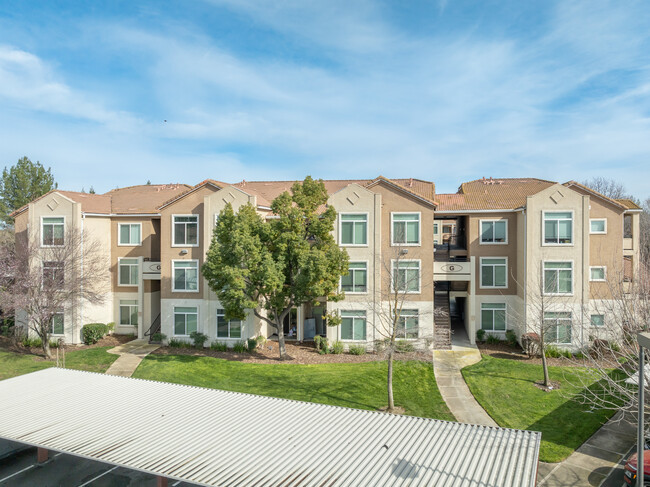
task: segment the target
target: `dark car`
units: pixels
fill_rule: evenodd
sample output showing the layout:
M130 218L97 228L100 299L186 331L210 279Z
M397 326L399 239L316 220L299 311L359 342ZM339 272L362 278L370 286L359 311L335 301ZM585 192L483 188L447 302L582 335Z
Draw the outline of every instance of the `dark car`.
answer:
M624 480L627 485L636 486L637 460L637 453L631 455L625 465L624 469L625 471L624 476ZM650 450L644 450L644 478L643 487L650 487Z

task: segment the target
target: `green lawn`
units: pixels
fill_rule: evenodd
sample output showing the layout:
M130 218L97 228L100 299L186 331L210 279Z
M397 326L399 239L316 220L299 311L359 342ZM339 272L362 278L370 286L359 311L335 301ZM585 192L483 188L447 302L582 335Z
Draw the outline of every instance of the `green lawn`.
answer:
M372 362L348 364L328 364L308 365L286 364L250 364L208 357L198 357L183 355L148 355L139 366L133 377L297 400L369 410L376 410L387 405L386 394L386 364L382 362ZM406 414L448 420L454 419L442 399L435 382L431 364L417 361L405 362L397 361L395 365L394 386L395 404L405 409Z
M0 349L0 380L55 366L55 360L50 361L34 355L14 353L5 349ZM105 372L108 368L119 356L105 352L111 347L99 347L73 351L68 351L65 356L66 362L66 368L97 372ZM52 350L54 355L57 350Z
M558 462L564 459L593 434L612 415L610 411L589 411L589 406L571 399L578 395L581 389L578 385L577 374L582 374L586 377L585 371L575 367L549 367L550 380L562 382L560 390L545 392L535 386L534 382L543 378L541 365L524 364L513 360L483 356L482 361L462 370L463 376L475 398L500 426L512 428L541 431L542 435L540 454L540 460L547 462ZM590 381L590 388L598 388L598 384Z

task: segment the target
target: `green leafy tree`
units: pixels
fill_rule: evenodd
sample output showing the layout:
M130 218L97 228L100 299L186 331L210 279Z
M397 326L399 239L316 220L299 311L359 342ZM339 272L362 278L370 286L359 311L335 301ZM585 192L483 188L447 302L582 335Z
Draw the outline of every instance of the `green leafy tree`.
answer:
M271 207L276 218L266 220L259 215L251 204L242 206L236 214L229 203L220 214L202 272L209 285L216 293L229 318L244 319L246 309L252 310L257 317L270 325L277 331L280 357L284 358L286 353L283 329L283 321L295 307L308 303L316 304L323 300L338 301L344 297L338 290L340 277L348 272L348 256L346 251L338 247L332 235L337 212L331 206L322 211L327 202L328 196L323 182L308 177L301 183L294 183L290 194L286 191L274 200ZM339 320L332 317L327 321L329 325L337 325Z
M13 222L9 214L33 200L41 196L51 190L57 188L57 184L55 181L50 168L46 170L40 162L33 163L29 158L23 157L13 166L4 169L0 181L0 218L5 224L11 225Z

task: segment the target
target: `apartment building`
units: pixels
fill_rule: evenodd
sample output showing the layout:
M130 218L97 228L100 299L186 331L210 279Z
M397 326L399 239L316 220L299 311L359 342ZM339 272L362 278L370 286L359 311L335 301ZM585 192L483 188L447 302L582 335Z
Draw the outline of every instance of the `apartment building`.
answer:
M533 295L540 290L540 277L544 277L544 292L554 295L556 308L545 318L558 320L553 340L563 346L577 346L586 334L583 330L599 326L607 317L590 316L588 311L596 299L607 299L606 279L620 269L630 279L638 262L639 209L631 201L609 199L574 182L562 184L535 179L483 179L462 184L456 194L436 194L433 182L379 177L367 180L324 180L329 196L328 204L335 207L339 214L333 236L350 256L350 273L340 281L346 297L341 302L299 306L285 319L284 332L288 340L307 341L320 334L347 344L370 345L385 336L386 304L392 293L392 275L405 287L401 339L413 341L418 347L448 348L452 332L464 330L473 343L478 328L502 336L508 328L524 333L526 320L536 319ZM143 338L158 329L168 337L188 340L192 330L207 334L211 341L235 342L260 335L272 338L275 330L250 313L245 321L228 321L218 300L199 273L220 211L229 203L236 209L250 202L264 218L272 218L270 201L291 187L293 181L243 182L232 184L208 179L196 185L147 185L118 189L99 195L55 190L14 212L16 233L24 232L45 247L67 226L88 232L100 241L110 269L106 303L100 306L77 303L62 311L52 331L70 343L79 343L81 325L92 322L114 322L116 333L133 333ZM325 315L337 311L343 320L340 327L326 327Z

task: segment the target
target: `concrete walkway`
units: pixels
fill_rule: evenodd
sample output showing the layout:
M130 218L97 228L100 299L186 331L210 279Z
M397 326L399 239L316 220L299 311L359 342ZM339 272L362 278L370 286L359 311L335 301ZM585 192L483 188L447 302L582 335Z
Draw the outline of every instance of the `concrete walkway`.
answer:
M137 339L108 350L108 353L116 354L121 356L109 367L105 374L130 377L134 372L144 357L161 346L157 344L149 344L148 340L144 339Z
M459 422L491 426L498 426L494 420L490 417L474 398L467 386L460 371L464 367L474 364L481 360L481 355L476 345L471 345L463 329L455 329L452 338L452 349L448 351L433 350L433 365L435 378L443 399L452 413Z

